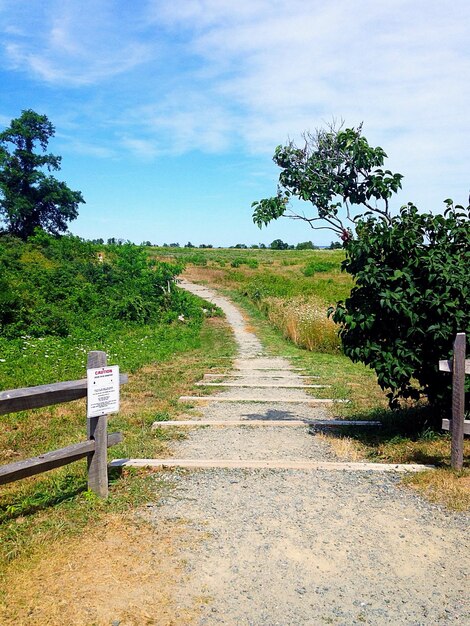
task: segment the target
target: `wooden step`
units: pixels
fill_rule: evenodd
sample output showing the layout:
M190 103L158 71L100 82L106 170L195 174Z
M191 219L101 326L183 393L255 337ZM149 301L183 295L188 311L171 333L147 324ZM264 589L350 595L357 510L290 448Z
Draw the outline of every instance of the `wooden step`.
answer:
M294 373L291 375L284 373L273 374L272 373L268 374L263 374L258 376L259 378L288 379L318 379L321 377L319 376L300 375ZM211 373L204 374L204 378L246 378L247 374L235 373L215 374Z
M231 427L246 426L298 426L309 426L309 420L297 420L291 419L285 420L277 419L265 420L261 419L251 420L198 420L178 420L158 421L153 423L152 428L167 427L190 427L209 426L222 427L227 426Z
M214 387L256 388L290 389L308 389L331 388L331 385L313 384L314 385L294 384L256 383L250 382L242 383L244 382L208 382L201 381L195 383L195 386Z
M351 401L345 399L329 399L307 398L300 398L296 399L290 398L285 399L246 397L230 397L215 395L213 396L181 396L179 399L180 402L223 402L252 403L289 404L312 404L310 405L321 404L348 403Z
M349 427L353 426L358 427L379 427L383 425L380 421L357 420L314 420L306 418L304 419L265 419L257 419L251 420L247 419L223 420L175 420L157 421L153 423L152 428L165 427L192 427L211 426L220 427L229 426L231 427L246 426L307 426L312 429L321 429L341 427Z
M199 459L181 459L167 458L165 459L118 459L111 462L109 467L118 467L163 468L174 468L178 467L192 469L209 469L213 468L232 469L279 469L302 470L357 471L380 472L415 472L427 469L436 469L431 465L409 464L393 464L362 462L322 462L306 460L299 461L281 460Z

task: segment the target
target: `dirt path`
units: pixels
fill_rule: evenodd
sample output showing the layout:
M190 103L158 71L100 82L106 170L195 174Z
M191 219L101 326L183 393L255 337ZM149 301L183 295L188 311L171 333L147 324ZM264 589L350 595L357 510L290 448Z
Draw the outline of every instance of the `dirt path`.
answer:
M213 469L174 470L158 475L167 483L170 495L147 510L148 519L157 526L177 521L199 539L180 549L179 557L185 564L185 576L177 591L178 611L200 610L193 623L243 625L399 624L416 625L469 623L468 585L468 516L448 513L398 486L399 475L385 472L276 469ZM184 287L222 307L233 327L239 350L232 377L205 377L205 382L235 382L241 386L221 388L221 393L193 411L192 419L213 422L243 420L244 425L192 428L187 439L174 445L173 456L185 459L276 459L330 462L336 459L326 444L309 434L305 426L276 425L277 420L302 420L327 417L325 406L313 407L298 401L308 397L305 390L291 386L329 382L302 379L286 360L266 355L257 337L246 329L244 319L232 303L205 288L184 283ZM260 419L273 422L256 428L248 424Z

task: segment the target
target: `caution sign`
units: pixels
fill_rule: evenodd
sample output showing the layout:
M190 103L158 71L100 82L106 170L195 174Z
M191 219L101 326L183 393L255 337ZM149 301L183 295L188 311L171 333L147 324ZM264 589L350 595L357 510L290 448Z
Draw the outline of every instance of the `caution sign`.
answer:
M119 411L119 366L107 366L100 368L87 369L87 418L97 417L111 413L115 413Z

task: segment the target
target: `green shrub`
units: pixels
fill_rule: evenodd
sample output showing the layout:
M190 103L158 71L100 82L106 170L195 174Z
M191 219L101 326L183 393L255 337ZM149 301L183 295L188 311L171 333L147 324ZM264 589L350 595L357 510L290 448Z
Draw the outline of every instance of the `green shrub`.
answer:
M324 273L332 271L336 266L336 264L332 262L320 261L316 261L314 260L305 265L302 271L305 277L312 277L316 273Z
M399 215L394 217L389 225L379 218L373 217L360 221L357 227L357 239L348 241L343 269L355 278L355 285L345 302L340 302L332 312L334 321L340 325L340 335L345 354L355 361L360 361L375 369L381 388L388 389L391 406L397 406L400 399L426 397L435 407L449 407L451 402L451 377L439 372L438 360L451 357L453 341L457 332L470 333L470 283L469 278L470 256L470 208L454 207L449 199L445 215L420 214L412 204L402 208Z
M4 337L13 338L23 335L42 337L49 335L66 336L78 329L87 329L108 324L113 321L144 324L182 313L186 300L179 298L174 278L182 269L182 264L149 261L144 248L129 244L101 247L72 236L56 238L40 232L26 242L10 237L1 237L0 244L0 332Z

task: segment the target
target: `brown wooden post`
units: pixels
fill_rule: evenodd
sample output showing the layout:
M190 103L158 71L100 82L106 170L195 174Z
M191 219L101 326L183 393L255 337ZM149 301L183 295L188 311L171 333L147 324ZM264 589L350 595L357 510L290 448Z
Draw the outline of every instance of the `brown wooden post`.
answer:
M108 494L107 446L107 415L87 419L87 433L88 439L95 439L95 451L88 456L88 488L101 497L106 498ZM107 360L106 353L101 351L92 351L88 353L87 364L87 369L100 368L107 365Z
M465 367L466 337L465 333L458 333L454 342L452 374L453 378L452 401L452 422L451 461L452 468L459 470L463 467L464 422L465 410Z

